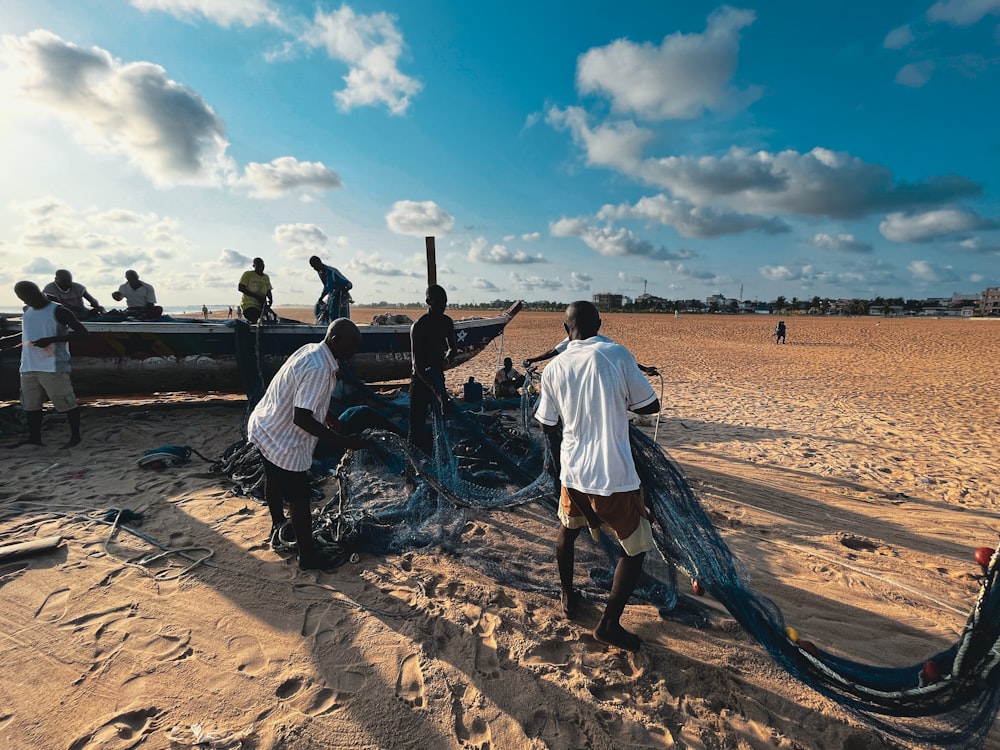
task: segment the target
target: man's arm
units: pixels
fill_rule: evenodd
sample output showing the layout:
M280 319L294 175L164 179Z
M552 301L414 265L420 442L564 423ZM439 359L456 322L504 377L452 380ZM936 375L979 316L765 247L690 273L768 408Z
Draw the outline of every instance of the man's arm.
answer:
M327 440L344 449L359 449L367 446L369 441L360 435L343 435L327 427L315 419L311 411L305 408L294 407L293 423L311 435Z
M660 374L655 366L646 366L638 364L639 369L647 375L656 376Z
M630 410L637 414L644 415L659 413L660 409L660 403L658 398L654 398L654 400L647 405Z
M83 296L89 303L93 309L98 310L102 309L100 303L88 292L84 289Z
M524 359L521 365L526 368L537 362L545 361L558 355L559 352L553 348L542 354L535 357Z
M45 347L52 343L61 342L68 342L87 337L89 333L83 324L67 309L63 307L58 307L55 312L55 319L61 324L71 329L69 333L60 336L46 337L38 339L33 342L36 347Z
M263 305L266 301L264 296L252 291L245 284L241 283L238 286L238 291L248 296L257 300Z

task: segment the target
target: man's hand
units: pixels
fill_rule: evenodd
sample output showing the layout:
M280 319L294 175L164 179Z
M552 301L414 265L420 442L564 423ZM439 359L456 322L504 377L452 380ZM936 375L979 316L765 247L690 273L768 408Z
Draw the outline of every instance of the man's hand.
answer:
M52 337L42 337L32 342L34 346L44 348L55 342Z
M638 367L647 375L653 376L657 376L660 374L655 366L644 366L640 364Z
M373 441L369 438L361 435L348 435L342 437L344 448L351 450L358 450L371 447L373 445Z
M119 301L123 300L123 296L121 292L116 290L112 292L112 296L114 300Z

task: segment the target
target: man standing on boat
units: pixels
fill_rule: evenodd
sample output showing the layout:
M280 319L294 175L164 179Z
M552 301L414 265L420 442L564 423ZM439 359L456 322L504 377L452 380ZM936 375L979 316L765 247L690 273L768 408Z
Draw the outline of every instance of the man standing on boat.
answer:
M274 548L280 543L279 533L286 520L283 506L286 502L290 508L291 522L298 548L298 567L304 570L334 568L338 562L327 558L313 543L311 505L312 491L308 474L317 442L321 438L342 449L359 449L368 442L359 435L342 435L326 426L331 397L341 363L355 354L360 344L361 336L357 326L349 320L341 318L328 325L324 341L303 346L290 356L281 367L248 420L248 440L258 448L264 461L265 473L265 498L273 521L269 541Z
M42 445L42 408L46 395L57 412L67 414L71 435L64 448L73 447L81 442L80 421L80 409L77 403L70 378L70 355L68 342L88 336L88 331L68 309L48 299L34 282L22 281L15 285L14 292L26 305L22 319L22 331L20 377L21 403L26 417L29 433L28 444Z
M444 288L436 284L428 287L426 293L427 310L411 327L411 358L413 369L410 388L410 403L408 440L430 456L432 446L426 423L432 403L437 400L443 415L449 399L444 388L444 367L457 351L457 345L453 320L444 312L447 306L447 294Z
M243 293L241 304L244 316L249 323L253 324L259 322L265 303L269 308L273 303L272 286L268 275L264 273L265 264L261 257L257 257L253 259L253 268L243 273L239 281L238 290Z
M140 280L138 273L134 270L129 270L125 272L126 283L121 285L118 290L112 293L112 297L117 301L126 300L127 312L130 316L141 319L150 319L162 317L162 307L158 306L153 286Z
M337 317L350 318L350 306L351 298L349 292L353 287L352 282L345 277L335 267L324 264L318 256L312 256L309 260L310 265L317 273L324 286L314 308L317 324L324 324L329 323L331 319Z
M83 285L74 281L71 272L62 268L54 273L54 281L46 285L42 291L48 298L66 308L81 320L103 313L104 309L96 299L88 293ZM89 311L84 305L84 299L91 305Z
M574 544L582 528L589 527L593 535L600 529L617 539L622 548L605 611L593 634L599 642L636 652L642 640L622 626L619 620L641 574L645 553L653 547L652 532L630 446L628 412L655 414L661 409L658 398L629 351L598 333L602 323L597 308L588 301L576 301L567 308L564 326L570 340L565 350L544 369L541 380L541 398L535 415L550 440L558 434L558 424L562 421L562 440L558 448L561 490L556 555L562 593L562 611L568 619L576 617L580 595L573 587Z

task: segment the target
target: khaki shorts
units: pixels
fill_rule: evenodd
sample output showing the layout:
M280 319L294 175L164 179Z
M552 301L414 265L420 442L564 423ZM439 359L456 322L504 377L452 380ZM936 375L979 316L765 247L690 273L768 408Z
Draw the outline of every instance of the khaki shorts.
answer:
M641 489L617 493L607 496L586 493L563 486L561 494L558 514L561 522L565 527L572 529L588 526L588 520L579 509L580 506L589 506L601 521L603 530L614 535L620 543L627 556L636 556L653 548L653 542L651 528Z
M36 411L41 410L47 395L57 412L67 412L77 407L77 403L69 373L63 372L28 372L20 374L21 406L26 411Z

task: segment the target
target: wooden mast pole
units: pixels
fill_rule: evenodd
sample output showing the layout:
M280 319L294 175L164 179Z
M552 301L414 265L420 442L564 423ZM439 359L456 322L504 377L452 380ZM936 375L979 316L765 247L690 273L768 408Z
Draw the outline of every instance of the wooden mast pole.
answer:
M427 236L425 239L428 287L437 283L436 274L436 261L435 236Z

